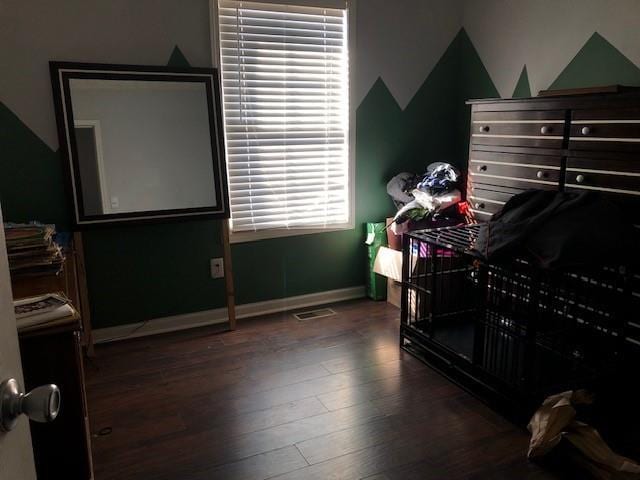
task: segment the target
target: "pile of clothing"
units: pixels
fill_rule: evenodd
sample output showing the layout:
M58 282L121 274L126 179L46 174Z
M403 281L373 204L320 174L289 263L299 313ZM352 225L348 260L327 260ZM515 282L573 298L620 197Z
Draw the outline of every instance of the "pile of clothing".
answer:
M409 221L418 223L424 220L435 220L440 219L442 224L454 224L461 223L466 212L460 189L461 183L461 176L459 171L449 163L437 162L429 165L424 175L419 175L403 172L393 177L387 184L387 190L398 210L393 219L391 229L396 233L406 229L399 227Z

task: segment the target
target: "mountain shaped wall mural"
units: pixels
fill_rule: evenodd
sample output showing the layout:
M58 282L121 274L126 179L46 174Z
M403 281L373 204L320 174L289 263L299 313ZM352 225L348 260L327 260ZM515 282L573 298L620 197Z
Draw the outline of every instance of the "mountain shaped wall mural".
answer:
M363 222L380 220L394 211L386 192L386 182L399 171L422 172L432 161L450 161L464 169L466 164L470 109L464 102L470 98L500 97L467 32L462 28L405 109L401 109L381 78L377 80L357 109L356 172L356 230L293 237L233 245L233 259L238 304L359 285L363 280L366 262L361 245ZM185 222L111 228L85 233L85 245L94 327L103 327L224 306L224 290L221 283L213 283L208 274L207 259L220 256L219 225L215 221L198 220ZM5 220L26 221L35 219L56 223L63 229L70 226L61 156L50 148L4 105L0 103L0 197ZM617 83L640 86L640 70L605 39L595 32L553 83L550 88L566 88ZM514 97L530 95L528 73L525 65L514 91ZM168 64L177 68L190 65L177 45L171 53ZM262 267L256 274L256 264Z
M524 98L531 97L531 92L527 70L526 64L525 65L517 82L513 93L512 98Z
M68 215L70 207L66 200L61 160L58 152L54 151L27 127L7 106L0 102L0 201L5 221L26 222L37 219L67 227L71 221Z
M463 168L466 163L466 133L468 129L468 108L465 104L465 99L499 95L466 32L462 28L405 109L401 109L382 79L378 79L360 105L357 111L357 166L358 221L381 217L393 213L393 207L386 194L386 182L394 175L402 171L417 173L424 172L428 164L437 161L451 162Z
M640 86L640 68L633 63L601 35L595 32L550 86L549 89L561 89L610 85L616 84L634 86Z
M191 66L190 64L178 46L176 44L167 64L167 66L171 67L182 68L187 68Z

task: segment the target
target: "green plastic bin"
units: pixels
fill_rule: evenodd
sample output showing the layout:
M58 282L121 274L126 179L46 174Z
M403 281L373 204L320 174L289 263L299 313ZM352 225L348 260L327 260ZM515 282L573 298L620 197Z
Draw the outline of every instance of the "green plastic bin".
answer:
M386 300L387 294L387 279L373 271L376 256L380 247L387 245L386 224L383 222L370 222L366 224L366 238L365 243L367 247L368 260L366 282L366 292L368 297L374 300Z

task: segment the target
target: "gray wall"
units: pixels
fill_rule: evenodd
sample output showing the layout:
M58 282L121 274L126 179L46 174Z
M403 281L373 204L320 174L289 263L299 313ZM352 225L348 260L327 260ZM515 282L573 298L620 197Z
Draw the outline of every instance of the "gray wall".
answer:
M208 0L69 0L59 1L37 0L1 0L0 5L0 63L3 69L0 78L0 100L48 145L55 150L58 145L48 65L50 60L148 65L165 65L177 44L193 66L211 66L211 56Z
M48 67L49 60L57 60L150 65L165 65L174 47L178 45L192 66L211 67L211 55L208 0L66 0L59 2L40 0L3 0L0 6L1 23L0 34L0 65L4 66L0 81L0 100L54 150L58 147ZM355 93L356 105L360 103L378 77L382 77L402 107L408 103L460 29L463 0L359 0L357 4Z

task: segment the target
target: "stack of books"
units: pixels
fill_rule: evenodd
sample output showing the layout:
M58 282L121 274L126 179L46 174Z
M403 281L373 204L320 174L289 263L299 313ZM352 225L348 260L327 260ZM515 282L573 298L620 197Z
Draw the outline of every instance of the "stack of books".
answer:
M51 274L56 275L60 273L63 266L64 258L61 247L54 241L55 231L55 225L36 223L21 224L11 223L4 224L10 271L13 278Z
M54 293L14 300L14 307L18 332L22 332L27 331L44 326L53 326L62 325L74 321L78 319L78 315L68 299L62 294L58 293Z

